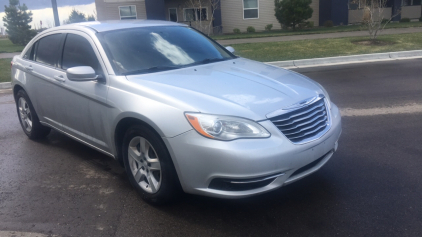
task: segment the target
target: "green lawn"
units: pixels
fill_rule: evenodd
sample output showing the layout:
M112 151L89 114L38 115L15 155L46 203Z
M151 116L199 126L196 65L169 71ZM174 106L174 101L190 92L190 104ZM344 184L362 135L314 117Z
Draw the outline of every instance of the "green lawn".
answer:
M12 59L10 58L6 58L8 59L0 59L0 83L3 82L10 82L11 80L11 72L10 68L11 64L10 63Z
M283 36L292 35L313 34L330 33L339 32L362 31L366 30L365 26L355 25L349 26L337 26L329 28L325 27L317 27L310 29L299 30L295 31L287 30L277 30L260 32L252 33L230 34L214 36L212 38L216 40L232 39L253 38L268 37ZM401 28L418 27L422 27L422 22L410 22L408 23L391 23L386 26L386 29L393 28ZM239 29L242 31L246 31L246 29Z
M8 38L1 38L0 41L0 53L8 53L17 52L21 52L25 46L18 45L14 45Z
M422 33L413 33L411 34L391 35L381 36L377 39L388 41L396 42L396 44L381 46L366 46L353 44L352 41L369 39L365 37L341 38L337 39L327 39L307 40L283 42L260 43L244 44L239 44L233 45L237 55L254 60L265 62L289 60L328 57L375 53L412 50L422 50Z

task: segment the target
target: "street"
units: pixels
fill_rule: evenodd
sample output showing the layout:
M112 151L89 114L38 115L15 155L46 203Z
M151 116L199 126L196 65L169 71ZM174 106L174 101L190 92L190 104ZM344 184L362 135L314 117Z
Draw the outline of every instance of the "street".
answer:
M154 207L144 202L131 186L118 162L53 130L46 139L38 141L29 140L22 130L18 120L16 109L11 91L0 91L0 236L11 231L37 233L47 236L279 236L422 236L422 110L418 109L422 104L422 59L406 60L295 69L323 85L329 93L332 101L343 111L350 111L343 118L343 130L338 150L333 157L321 170L302 180L272 192L250 198L238 200L223 200L185 194L178 202L168 206Z

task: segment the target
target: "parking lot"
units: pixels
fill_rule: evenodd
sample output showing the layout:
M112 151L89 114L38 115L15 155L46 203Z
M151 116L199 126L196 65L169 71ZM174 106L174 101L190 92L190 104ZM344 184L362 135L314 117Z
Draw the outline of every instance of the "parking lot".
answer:
M422 59L405 60L308 68L295 70L316 80L326 88L332 100L344 112L343 131L338 150L330 161L318 172L302 180L267 194L239 200L224 200L188 195L184 195L179 202L169 206L155 207L144 202L131 187L120 165L114 160L54 131L44 140L34 142L27 138L20 127L11 90L0 90L0 235L14 231L63 236L380 236L422 236Z

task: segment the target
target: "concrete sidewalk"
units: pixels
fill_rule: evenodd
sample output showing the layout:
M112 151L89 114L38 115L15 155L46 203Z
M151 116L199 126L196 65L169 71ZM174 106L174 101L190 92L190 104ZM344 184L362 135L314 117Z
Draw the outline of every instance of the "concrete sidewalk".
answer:
M21 53L19 52L15 52L13 53L0 53L0 59L9 58L13 58L13 56L18 55Z
M334 33L314 34L298 35L282 36L268 37L256 38L235 39L223 40L216 41L222 45L230 45L248 43L262 43L271 42L294 41L299 40L318 39L337 38L354 37L367 36L369 35L367 31L353 31L351 32L342 32ZM422 33L422 27L415 27L413 28L407 28L387 29L381 32L381 35L406 34L407 33Z

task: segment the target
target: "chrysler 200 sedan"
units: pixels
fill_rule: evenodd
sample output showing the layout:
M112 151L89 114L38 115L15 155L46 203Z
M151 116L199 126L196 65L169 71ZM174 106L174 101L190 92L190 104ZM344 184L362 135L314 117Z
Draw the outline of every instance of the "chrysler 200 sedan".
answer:
M338 109L322 86L306 77L288 70L235 56L233 47L225 48L201 33L183 24L160 21L136 21L79 23L57 27L39 33L12 62L12 81L18 116L23 130L30 139L43 138L54 129L119 161L125 169L131 183L144 199L153 203L162 203L173 199L182 190L187 193L223 198L241 198L270 191L291 183L319 170L331 157L336 150L341 132L341 118Z

